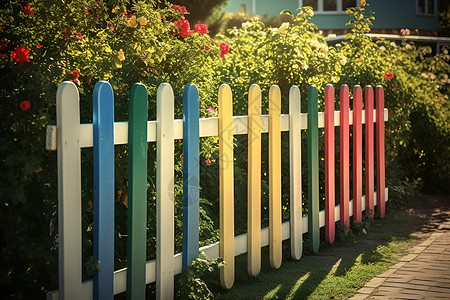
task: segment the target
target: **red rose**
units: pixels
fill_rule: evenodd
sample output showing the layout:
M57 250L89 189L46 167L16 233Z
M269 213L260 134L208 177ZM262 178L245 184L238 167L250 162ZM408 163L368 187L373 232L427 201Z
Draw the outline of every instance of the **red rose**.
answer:
M23 65L24 62L29 62L29 49L23 46L19 46L15 48L15 50L11 53L11 57L17 62L18 62L19 67Z
M208 25L204 24L199 24L195 25L195 30L199 32L202 35L206 33L209 33L208 29Z
M384 78L387 79L393 79L394 77L393 73L389 72L387 72L384 74Z
M180 20L174 21L174 22L177 28L180 28L180 36L184 38L186 38L186 37L194 32L193 30L190 30L190 25L188 21L189 20L182 19L178 19Z
M33 15L34 13L35 12L31 10L31 6L27 1L26 3L25 1L24 6L21 7L20 10L21 11L25 14L28 15Z
M224 57L229 51L230 47L229 45L225 43L221 43L220 46L221 51L220 58L224 58Z
M79 40L83 39L82 38L82 34L80 33L76 33L76 38Z
M24 111L28 111L26 110L30 109L31 105L29 101L22 101L20 104L20 108Z
M80 74L78 70L75 70L68 72L73 75L74 78L71 81L75 83L79 83L78 84L81 82L77 79L79 78L79 74Z
M181 11L181 15L184 16L185 13L187 13L186 7L184 6L177 5L173 5L172 7L174 10L178 10Z

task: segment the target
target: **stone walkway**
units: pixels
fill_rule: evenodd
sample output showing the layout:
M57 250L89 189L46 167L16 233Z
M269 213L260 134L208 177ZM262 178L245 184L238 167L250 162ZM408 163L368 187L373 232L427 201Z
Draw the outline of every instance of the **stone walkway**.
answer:
M430 236L423 242L415 247L394 266L384 273L374 278L361 288L355 296L349 299L355 300L370 299L450 299L450 221L449 223L450 214L446 210L443 222L439 222L439 225L435 227Z

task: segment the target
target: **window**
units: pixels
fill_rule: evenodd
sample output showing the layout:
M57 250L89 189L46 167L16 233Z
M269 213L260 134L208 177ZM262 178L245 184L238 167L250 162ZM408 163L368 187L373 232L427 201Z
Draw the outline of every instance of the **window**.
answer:
M333 14L340 13L345 13L347 8L359 6L359 1L355 0L299 0L299 7L310 6L313 8L314 12L319 14L324 13L322 14L333 13Z
M416 0L417 5L416 6L416 13L419 15L428 15L432 16L436 15L436 0Z

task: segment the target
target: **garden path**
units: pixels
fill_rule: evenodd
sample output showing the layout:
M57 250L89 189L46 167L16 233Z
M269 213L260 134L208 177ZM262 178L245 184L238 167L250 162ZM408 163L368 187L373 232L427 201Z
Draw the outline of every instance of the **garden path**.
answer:
M358 291L358 294L351 298L352 300L373 299L448 299L450 294L450 201L449 197L433 199L437 205L431 212L429 221L421 230L418 235L424 234L429 236L426 240L417 246L410 249L409 253L400 259L400 262L385 272L374 278ZM418 203L420 209L421 203Z

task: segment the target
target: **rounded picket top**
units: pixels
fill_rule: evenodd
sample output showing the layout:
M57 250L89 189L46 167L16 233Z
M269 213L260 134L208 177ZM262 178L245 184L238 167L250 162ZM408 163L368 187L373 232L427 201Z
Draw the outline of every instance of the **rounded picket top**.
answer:
M130 99L135 99L132 101L147 101L148 95L146 86L142 83L135 83L132 87L130 93Z
M94 91L94 97L100 93L103 93L110 92L112 96L113 94L113 90L109 82L107 81L99 81L95 84Z
M232 96L232 92L230 86L227 84L222 84L219 88L218 95L219 97L219 101L220 99L231 98Z
M189 83L190 84L186 84L184 88L184 92L183 96L185 97L189 97L189 99L198 99L199 95L198 94L198 89L195 84Z
M299 87L296 85L292 85L289 91L289 99L296 99L296 101L300 101L301 97L301 95Z

